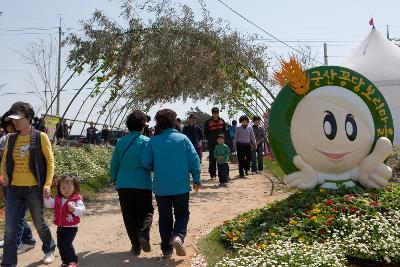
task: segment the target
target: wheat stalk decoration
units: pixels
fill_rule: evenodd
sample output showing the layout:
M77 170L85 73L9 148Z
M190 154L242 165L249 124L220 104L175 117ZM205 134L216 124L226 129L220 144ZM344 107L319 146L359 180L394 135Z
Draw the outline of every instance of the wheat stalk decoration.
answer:
M294 57L291 57L289 62L280 61L281 67L281 72L275 71L274 76L275 80L283 87L288 81L290 86L295 93L299 95L303 95L307 93L309 89L309 80L306 73L298 62Z

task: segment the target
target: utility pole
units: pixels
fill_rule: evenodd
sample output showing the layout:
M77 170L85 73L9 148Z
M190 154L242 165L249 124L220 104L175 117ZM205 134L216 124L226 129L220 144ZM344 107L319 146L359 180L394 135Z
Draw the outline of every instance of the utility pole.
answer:
M59 116L60 114L60 85L61 67L61 34L62 36L61 21L62 20L60 17L59 34L59 39L58 56L58 71L57 88L57 98L56 111L56 115Z
M391 40L390 37L389 30L389 26L391 25L386 25L387 35L387 39L390 40Z
M324 65L328 65L328 58L327 47L327 43L324 43Z

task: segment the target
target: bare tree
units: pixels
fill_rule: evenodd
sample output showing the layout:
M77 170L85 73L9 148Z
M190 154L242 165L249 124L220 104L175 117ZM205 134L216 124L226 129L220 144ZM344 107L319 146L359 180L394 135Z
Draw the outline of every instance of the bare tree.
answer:
M28 84L33 88L47 110L48 104L54 97L57 91L57 70L56 66L57 62L57 48L53 39L50 37L48 41L41 39L36 42L31 42L26 45L23 50L16 52L26 64L32 65L33 70L28 72ZM53 113L53 109L51 106L51 113Z

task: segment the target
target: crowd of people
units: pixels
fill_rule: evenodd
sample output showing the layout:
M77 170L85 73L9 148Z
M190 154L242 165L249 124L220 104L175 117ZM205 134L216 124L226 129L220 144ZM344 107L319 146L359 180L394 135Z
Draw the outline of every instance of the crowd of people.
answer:
M209 163L208 170L211 179L215 179L218 172L219 186L226 187L229 181L229 162L232 154L237 152L240 177L244 178L251 169L255 173L263 170L263 147L266 141L265 130L260 124L261 118L255 115L250 126L250 119L245 115L239 118L240 127L233 121L230 127L219 115L219 109L214 107L211 118L205 122L204 129L197 125L197 118L195 114L190 115L185 126L173 110L165 109L158 111L154 118L156 123L154 130L149 127L150 117L139 110L131 111L126 120L127 134L119 139L115 147L110 165L111 182L117 190L124 224L131 244L131 253L137 256L144 252L151 252L150 231L153 220L154 209L152 199L155 194L159 216L158 221L163 258L171 258L174 250L178 256L185 256L186 252L184 244L189 220L189 193L192 189L199 191L201 184L201 165L203 140L207 140L209 153ZM50 187L53 183L54 170L55 166L52 145L46 133L38 129L32 107L29 103L17 102L1 117L1 125L5 133L0 140L1 164L0 173L4 178L3 185L5 201L5 227L2 266L17 266L17 255L34 248L37 241L33 238L31 229L25 218L25 213L29 209L33 224L42 242L42 249L44 253L43 264L50 264L55 260L54 253L57 246L63 263L59 266L77 267L78 261L73 244L78 231L80 220L86 209L79 191L78 177L66 174L56 179L57 193L52 197ZM57 242L54 241L44 217L44 208L54 208L54 223L57 227ZM65 135L71 127L63 120L58 128ZM90 143L97 130L92 123L87 132Z

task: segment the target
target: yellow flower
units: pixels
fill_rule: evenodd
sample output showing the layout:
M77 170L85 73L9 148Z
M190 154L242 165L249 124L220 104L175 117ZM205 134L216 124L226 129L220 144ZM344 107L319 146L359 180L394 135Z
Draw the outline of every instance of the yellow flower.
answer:
M304 241L304 237L302 236L301 236L297 239L300 241Z
M276 233L272 232L269 234L273 237L276 237Z
M316 216L312 216L310 219L310 220L315 221L317 220L317 217Z
M318 191L321 193L325 192L326 190L322 188Z
M298 222L294 220L290 220L289 223L291 225L296 225L297 223Z
M267 248L267 245L263 243L258 243L256 246L257 248L263 250Z
M313 213L317 214L320 213L321 210L317 207L313 209L312 212Z

